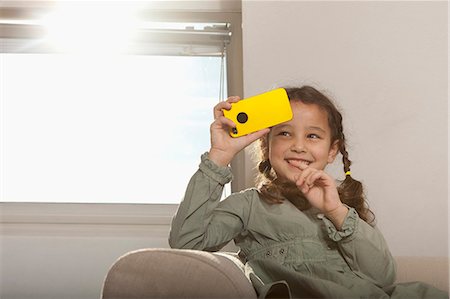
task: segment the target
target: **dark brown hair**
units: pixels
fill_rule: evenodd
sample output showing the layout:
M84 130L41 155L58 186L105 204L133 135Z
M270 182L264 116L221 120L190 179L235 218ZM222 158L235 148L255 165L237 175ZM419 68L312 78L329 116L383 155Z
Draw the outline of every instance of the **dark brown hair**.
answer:
M364 195L362 183L356 180L349 174L351 163L346 147L346 142L343 130L342 119L342 115L330 99L316 89L310 86L304 86L299 88L287 87L286 90L290 101L299 101L305 104L313 104L318 106L326 112L328 116L328 123L331 130L331 144L337 141L339 151L342 155L342 159L345 173L347 173L344 180L338 185L338 191L341 201L345 204L354 208L358 213L360 218L369 223L374 223L375 216L369 208ZM301 210L305 210L311 207L309 203L299 189L292 183L279 182L276 175L269 161L268 144L270 133L259 140L259 160L258 167L259 173L257 178L257 182L262 198L268 202L274 204L280 203L287 199L291 201L295 206Z

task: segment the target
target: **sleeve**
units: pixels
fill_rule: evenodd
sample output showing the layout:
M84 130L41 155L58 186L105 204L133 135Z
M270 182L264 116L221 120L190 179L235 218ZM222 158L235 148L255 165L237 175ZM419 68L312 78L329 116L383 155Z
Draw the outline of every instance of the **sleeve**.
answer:
M221 202L220 200L225 183L231 182L232 176L230 167L220 167L208 159L208 153L201 155L201 161L199 168L190 180L186 190L185 195L172 221L169 237L169 244L172 248L187 249L193 249L211 251L217 251L225 245L245 229L248 220L249 208L249 201L246 197L244 192L233 194Z
M325 217L323 219L327 228L329 238L337 243L341 253L353 272L362 278L368 280L381 287L391 285L395 282L396 276L396 267L395 262L389 250L386 242L383 236L377 227L373 227L361 219L359 217L355 209L347 206L349 211L340 230L336 229L331 221Z

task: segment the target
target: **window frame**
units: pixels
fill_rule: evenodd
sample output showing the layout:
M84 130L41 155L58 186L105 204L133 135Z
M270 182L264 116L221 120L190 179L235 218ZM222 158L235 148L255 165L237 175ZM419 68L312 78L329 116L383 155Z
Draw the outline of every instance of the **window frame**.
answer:
M118 225L170 225L173 216L179 204L129 203L53 203L9 202L0 202L0 222L7 233L9 226L38 224L49 225L72 224L77 225L99 224ZM222 12L162 11L151 9L142 13L152 16L152 21L195 22L224 22L231 24L231 40L227 47L227 91L229 95L243 95L242 31L242 17L240 11ZM245 185L245 152L241 151L231 163L234 178L231 184L231 191L242 190Z

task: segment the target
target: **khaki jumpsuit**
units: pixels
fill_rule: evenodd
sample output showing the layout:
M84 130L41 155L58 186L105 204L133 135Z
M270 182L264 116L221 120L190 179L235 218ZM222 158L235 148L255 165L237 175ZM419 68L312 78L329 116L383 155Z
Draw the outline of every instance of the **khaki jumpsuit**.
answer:
M220 202L224 185L232 180L230 167L219 167L207 158L207 152L201 156L201 162L198 170L191 178L184 197L172 222L169 243L172 248L218 251L232 239L240 249L239 255L245 263L245 273L252 283L260 298L272 297L315 298L449 298L447 293L421 282L394 284L396 272L394 260L380 231L360 219L356 211L350 207L341 229L337 230L332 223L314 207L301 212L288 199L280 204L270 204L261 199L257 189L253 188L235 193Z

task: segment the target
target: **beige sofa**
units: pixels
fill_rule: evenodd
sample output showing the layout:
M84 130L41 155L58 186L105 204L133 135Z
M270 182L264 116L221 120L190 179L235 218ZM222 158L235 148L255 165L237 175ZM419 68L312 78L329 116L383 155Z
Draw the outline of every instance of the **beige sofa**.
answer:
M212 253L193 250L161 249L154 248L131 251L118 259L107 273L102 289L102 299L146 298L256 298L257 296L250 282L243 273L243 265L236 254L223 252ZM449 282L449 257L397 257L397 282L418 281L426 282L448 292Z

